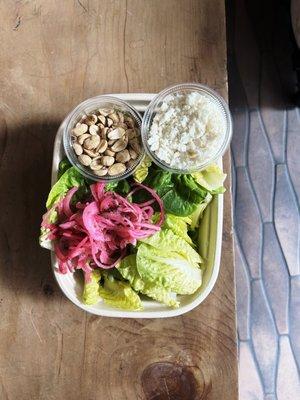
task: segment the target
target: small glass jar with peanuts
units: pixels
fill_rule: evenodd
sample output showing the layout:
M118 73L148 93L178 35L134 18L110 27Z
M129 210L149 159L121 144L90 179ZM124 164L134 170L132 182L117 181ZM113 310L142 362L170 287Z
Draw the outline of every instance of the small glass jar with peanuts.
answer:
M108 182L123 179L133 174L143 159L144 155L144 151L141 138L141 125L142 119L139 113L129 104L122 100L112 96L107 96L103 95L89 99L81 103L67 116L63 136L64 149L69 160L85 177L97 181L103 181Z

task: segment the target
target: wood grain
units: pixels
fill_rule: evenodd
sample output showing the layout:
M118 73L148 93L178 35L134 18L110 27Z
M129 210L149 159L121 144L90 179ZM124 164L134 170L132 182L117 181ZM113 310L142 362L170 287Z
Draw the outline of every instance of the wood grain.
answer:
M100 93L123 92L154 92L177 82L200 81L211 86L227 97L225 12L223 0L199 0L45 1L13 1L0 3L1 23L0 94L0 178L1 184L0 281L0 399L11 400L61 399L70 400L196 399L237 400L236 331L230 185L230 161L228 153L225 158L225 167L228 174L225 204L223 249L220 276L212 293L201 306L184 316L165 320L134 320L101 318L85 314L63 297L52 277L49 254L38 246L39 225L49 187L53 140L59 124L66 113L82 100Z

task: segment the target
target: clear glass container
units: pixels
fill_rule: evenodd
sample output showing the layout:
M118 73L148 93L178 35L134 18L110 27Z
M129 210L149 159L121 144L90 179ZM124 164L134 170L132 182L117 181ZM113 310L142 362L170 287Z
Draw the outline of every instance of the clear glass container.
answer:
M142 139L145 151L154 162L162 169L175 173L192 173L204 169L223 155L227 148L230 142L232 134L232 121L230 112L227 104L223 98L220 95L210 88L204 85L195 83L186 83L169 87L160 92L150 103L145 112L142 123ZM172 167L162 160L152 151L148 142L149 134L153 120L156 114L166 97L178 93L190 93L192 92L197 92L211 100L218 108L222 114L225 122L224 127L225 130L222 142L209 159L207 159L200 164L195 165L195 167L188 169L177 169Z
M71 164L79 170L81 174L90 179L96 181L109 182L116 181L127 178L134 173L134 172L140 164L144 157L144 150L141 142L141 153L130 168L126 169L124 173L112 176L107 175L102 177L97 176L91 169L80 164L74 151L72 145L71 131L84 115L92 113L101 108L113 108L128 114L133 118L136 123L136 127L141 131L142 118L138 111L137 111L128 103L118 98L111 96L101 95L86 100L81 103L72 111L69 114L65 119L63 137L63 143L65 152Z

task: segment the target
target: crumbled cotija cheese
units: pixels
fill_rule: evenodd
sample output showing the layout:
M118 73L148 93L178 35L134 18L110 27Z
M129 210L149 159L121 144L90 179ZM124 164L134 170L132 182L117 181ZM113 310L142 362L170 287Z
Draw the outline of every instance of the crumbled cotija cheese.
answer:
M225 132L225 118L215 102L197 92L191 92L189 93L179 93L167 96L158 110L153 120L150 130L148 140L149 147L156 155L160 159L174 168L179 169L185 169L194 168L206 161L212 159L216 154L220 148L224 140Z

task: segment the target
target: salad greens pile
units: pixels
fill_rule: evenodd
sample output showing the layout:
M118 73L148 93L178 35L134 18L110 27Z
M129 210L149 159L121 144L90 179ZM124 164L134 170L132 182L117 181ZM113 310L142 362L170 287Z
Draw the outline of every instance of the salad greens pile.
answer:
M134 204L149 204L149 191L134 193L134 183L138 182L154 190L162 201L164 212L164 221L159 230L151 236L137 240L136 244L127 246L126 253L112 269L105 269L94 266L88 279L84 278L82 302L89 305L102 301L111 306L126 310L141 310L143 306L141 299L145 296L171 307L179 307L180 299L177 295L191 295L201 286L202 276L201 264L202 260L197 250L197 246L193 239L197 227L205 209L214 195L224 192L223 182L226 176L217 165L211 165L206 170L188 175L173 174L163 170L152 164L150 160L146 158L131 179L105 184L105 191L116 193ZM50 192L46 203L47 211L43 218L43 222L41 230L40 243L43 247L55 249L55 240L50 236L48 227L57 224L61 201L66 198L74 187L79 188L72 195L70 204L88 204L83 202L91 196L90 182L65 160L62 160L59 167L58 180L52 188ZM156 223L160 217L158 210L153 207L152 223Z

